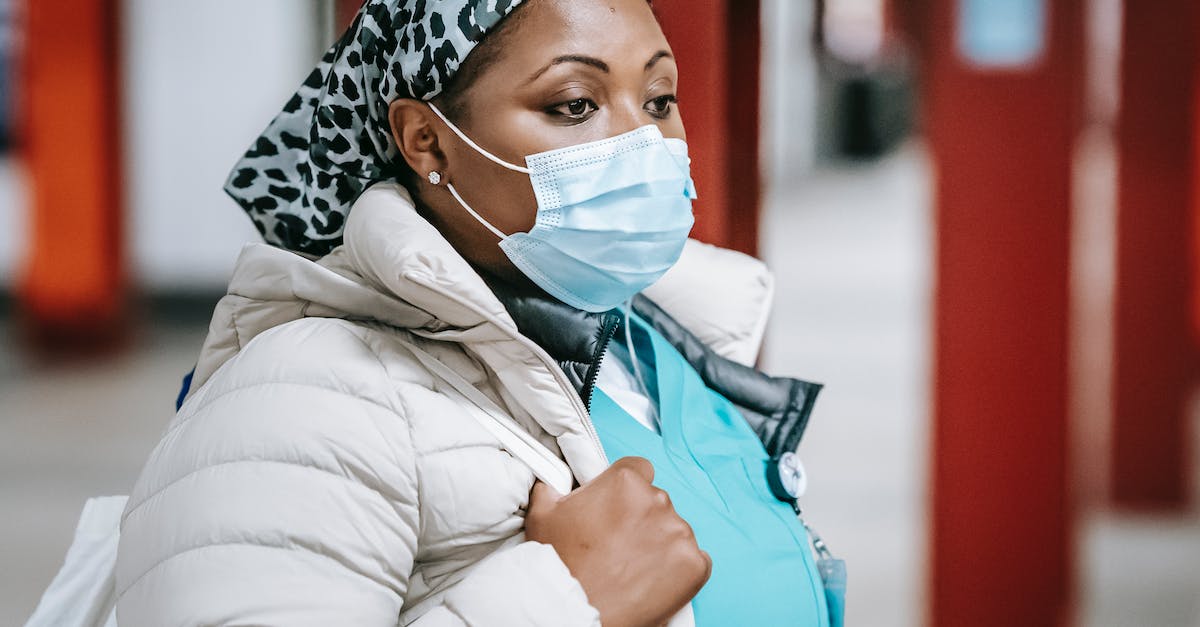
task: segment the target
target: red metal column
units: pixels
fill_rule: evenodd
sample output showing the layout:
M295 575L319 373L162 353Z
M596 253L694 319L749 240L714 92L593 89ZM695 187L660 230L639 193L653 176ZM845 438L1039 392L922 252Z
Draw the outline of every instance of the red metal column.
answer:
M116 17L120 3L115 0L63 0L59 2L25 2L26 30L22 55L18 145L31 179L31 251L20 289L21 302L39 336L78 340L101 339L116 330L124 309L125 286L121 213L121 162L118 102L119 91Z
M1014 69L983 69L969 65L958 48L958 21L962 0L928 0L921 23L927 131L936 166L936 227L935 368L933 408L930 624L939 627L1049 627L1071 623L1073 513L1068 491L1067 386L1068 276L1072 154L1080 123L1083 13L1082 0L1046 1L1048 20L1044 52L1038 62Z
M336 0L335 11L336 36L340 36L350 25L355 15L363 3L363 0Z
M759 5L758 1L732 0L697 2L690 0L655 0L654 7L677 60L680 77L678 94L693 162L692 170L701 198L695 203L696 223L693 236L705 241L755 254L757 249L761 178L759 170Z
M1193 345L1200 348L1200 64L1197 64L1193 77L1193 128L1192 179L1192 262L1191 269L1192 285L1191 289L1192 307L1192 331Z
M760 160L761 54L761 0L729 0L727 17L728 65L729 73L725 82L724 96L728 101L727 121L724 148L730 155L724 180L727 239L717 241L723 245L753 255L758 255L759 223L762 188ZM686 75L681 74L681 80L687 81Z
M1190 214L1192 197L1193 143L1187 140L1195 127L1195 111L1192 105L1197 64L1200 11L1193 0L1165 0L1158 2L1129 2L1125 4L1122 103L1118 124L1119 172L1114 374L1113 391L1115 422L1113 433L1112 494L1116 503L1134 507L1181 508L1187 504L1188 480L1187 406L1190 395L1200 381L1195 343L1189 341Z

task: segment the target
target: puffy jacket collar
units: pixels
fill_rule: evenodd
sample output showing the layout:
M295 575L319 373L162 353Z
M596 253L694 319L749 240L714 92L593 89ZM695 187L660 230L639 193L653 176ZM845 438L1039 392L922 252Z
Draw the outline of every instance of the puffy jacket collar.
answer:
M219 302L195 371L194 389L199 389L221 365L230 360L260 333L306 316L381 322L436 341L458 344L487 367L522 410L555 440L579 482L588 481L607 466L607 460L581 400L571 392L571 383L548 353L519 332L508 312L475 271L415 209L407 192L397 184L380 184L361 194L346 223L344 244L317 261L259 243L243 248L227 296Z
M632 301L632 308L672 344L698 373L708 386L738 406L743 416L759 436L771 457L797 449L822 385L791 378L771 377L747 365L733 361L717 353L649 298L639 294ZM520 292L505 284L494 283L492 288L515 320L519 330L543 347L555 358L589 408L597 373L608 345L624 323L622 315L616 312L592 313L582 312L540 293Z
M261 244L247 245L239 259L227 296L219 303L197 367L193 389L200 387L214 372L259 333L301 317L330 317L379 322L440 341L456 342L489 365L519 404L555 438L581 482L601 471L606 462L584 406L602 355L621 317L613 312L587 315L538 294L522 293L497 283L490 286L415 209L407 191L399 184L377 184L362 194L347 219L344 245L317 261ZM695 306L699 286L666 277L655 287L654 302L671 303L687 328L640 296L634 307L682 349L692 346L688 357L711 385L744 407L753 426L765 425L764 442L779 441L776 447L797 442L816 388L791 384L750 386L757 394L729 394L737 389L730 381L764 381L770 378L722 357L712 347L724 345L724 354L754 355L744 345L757 340L769 301L769 275L757 261L731 257L734 253L721 250L724 274L745 285L724 285L721 293L743 293L757 296L732 299L737 305L716 311ZM746 329L734 341L724 336L730 328ZM707 267L698 273L711 283L717 271ZM573 387L578 394L561 393L562 387ZM703 342L691 330L708 333ZM688 270L672 271L684 278ZM738 372L733 380L723 375Z
M491 288L515 321L518 330L543 348L558 362L560 367L570 379L580 397L589 408L591 393L602 358L610 341L621 323L622 315L615 311L592 313L579 310L560 302L537 290L523 290L502 281L489 281Z
M708 386L737 405L772 457L797 449L822 385L797 379L772 377L717 352L646 295L640 293L631 303L635 312L646 320L684 356ZM501 281L489 281L489 286L514 320L519 331L533 340L555 358L589 408L597 374L608 345L623 323L623 316L616 312L590 313L577 310L536 290L525 291ZM676 300L667 294L665 300Z

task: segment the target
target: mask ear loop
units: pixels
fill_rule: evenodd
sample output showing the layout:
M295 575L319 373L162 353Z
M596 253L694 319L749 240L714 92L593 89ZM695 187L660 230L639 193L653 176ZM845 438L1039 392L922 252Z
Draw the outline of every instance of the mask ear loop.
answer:
M523 173L530 174L530 169L508 163L479 146L464 133L443 114L438 107L431 102L426 102L430 109L464 142L478 153L497 164L507 169ZM452 183L447 182L447 188L458 203L471 215L486 228L501 240L505 240L509 237L485 219L464 200Z
M457 191L453 184L447 182L447 188L459 204L469 213L486 228L502 240L508 239L507 235L495 227L471 207L466 202Z
M436 105L431 102L426 102L430 109L463 141L481 155L499 165L510 170L527 174L532 173L529 168L512 164L494 155L477 144L472 140L443 114Z
M625 317L624 326L625 341L630 355L634 376L642 393L650 402L650 407L653 421L657 432L661 434L661 422L658 405L651 396L642 373L632 337L631 326L632 300L626 302L624 310Z

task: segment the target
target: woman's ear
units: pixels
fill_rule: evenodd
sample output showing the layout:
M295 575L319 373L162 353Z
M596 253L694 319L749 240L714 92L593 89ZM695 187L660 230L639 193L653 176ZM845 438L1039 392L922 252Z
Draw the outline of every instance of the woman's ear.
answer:
M416 173L420 179L428 179L430 172L438 172L444 175L447 164L446 157L439 145L437 135L431 122L433 115L424 103L415 99L401 98L393 101L389 106L388 117L392 136L401 154L407 163Z

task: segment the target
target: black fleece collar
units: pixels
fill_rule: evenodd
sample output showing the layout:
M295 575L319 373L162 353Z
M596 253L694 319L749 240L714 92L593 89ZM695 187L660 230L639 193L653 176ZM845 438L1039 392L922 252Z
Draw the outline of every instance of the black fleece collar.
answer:
M649 299L639 294L632 301L633 311L644 319L671 343L699 374L706 385L735 404L762 441L769 455L775 457L796 449L805 430L821 385L797 379L774 377L720 356ZM596 376L610 341L619 328L624 316L616 310L599 313L583 312L550 297L537 288L522 288L485 276L487 282L514 320L519 331L547 351L560 365L589 409Z

